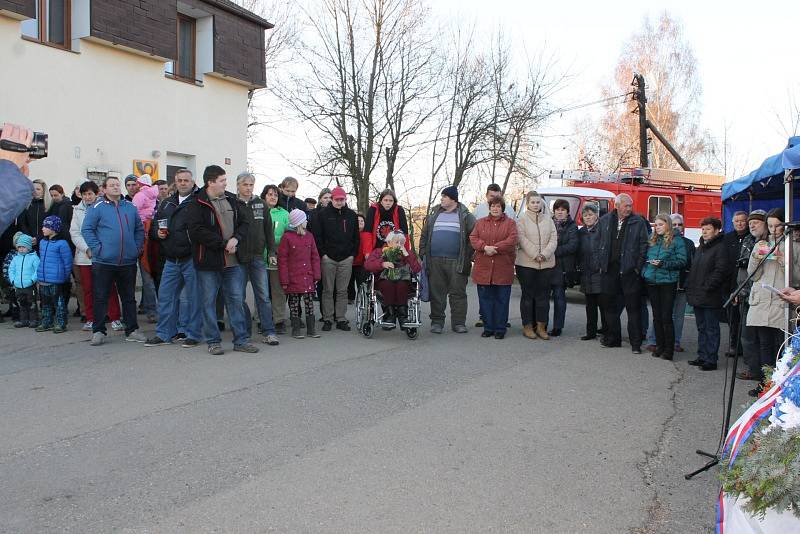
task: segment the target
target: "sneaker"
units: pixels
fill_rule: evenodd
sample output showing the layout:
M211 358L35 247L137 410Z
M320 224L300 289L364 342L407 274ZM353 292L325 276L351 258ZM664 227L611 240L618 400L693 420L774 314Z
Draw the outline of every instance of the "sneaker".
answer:
M208 345L208 352L212 355L222 355L224 354L224 350L222 349L221 345L218 344Z
M186 334L182 333L178 333L173 337L173 341L181 341L188 338L187 337Z
M53 328L53 333L58 334L63 333L66 331L66 327L64 326L57 326Z
M478 320L475 324L474 326L477 328L480 328L484 326L484 324L482 320Z
M181 346L183 348L193 348L199 345L199 341L189 338L185 338Z
M147 339L144 345L146 347L151 347L171 344L171 342L164 340L158 336L155 336Z
M91 346L98 346L103 344L105 340L106 336L107 335L100 332L95 332L92 336L90 343Z
M351 327L349 325L348 321L338 321L336 324L336 328L343 331L351 331Z
M125 337L125 341L144 343L147 341L147 337L138 330L135 330L129 334Z
M442 334L443 330L443 326L439 324L432 324L430 330L431 333L438 334Z
M125 328L124 322L123 324L121 320L115 320L111 322L111 327L113 331L123 331Z
M332 322L324 319L322 329L324 331L331 331L332 329Z
M467 333L467 329L465 325L460 324L458 325L453 326L453 331L457 333Z
M83 325L82 330L85 331L92 331L93 326L93 322L92 321L88 321Z
M35 331L38 332L43 332L53 330L53 326L46 326L42 324L35 327Z
M234 345L234 351L248 353L258 353L259 349L255 346L249 343L245 344L239 345Z
M14 328L22 328L27 327L29 326L29 322L19 321L18 321L13 324Z
M264 343L271 346L275 346L279 345L279 341L276 335L268 335L261 341Z

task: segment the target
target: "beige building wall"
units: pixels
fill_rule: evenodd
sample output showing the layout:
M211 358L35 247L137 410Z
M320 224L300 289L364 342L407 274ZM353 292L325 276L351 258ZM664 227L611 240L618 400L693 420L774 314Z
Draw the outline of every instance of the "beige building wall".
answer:
M18 123L49 134L49 157L34 163L31 168L31 178L42 178L49 184L58 183L68 190L94 170L118 172L123 176L133 172L133 160L158 160L160 177L166 178L166 165L188 166L197 174L208 164L219 164L234 176L247 167L247 86L211 75L204 75L202 87L166 78L162 61L139 55L111 46L82 39L78 42L79 53L61 50L20 38L20 22L0 15L0 67L3 73L0 89L0 122ZM235 189L235 180L229 179L229 189Z

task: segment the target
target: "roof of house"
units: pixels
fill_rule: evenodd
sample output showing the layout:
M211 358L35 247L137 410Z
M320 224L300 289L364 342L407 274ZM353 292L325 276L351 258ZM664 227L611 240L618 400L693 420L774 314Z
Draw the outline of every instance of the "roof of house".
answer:
M215 6L255 23L260 25L265 29L270 29L275 26L261 17L242 7L230 0L201 0L204 2Z

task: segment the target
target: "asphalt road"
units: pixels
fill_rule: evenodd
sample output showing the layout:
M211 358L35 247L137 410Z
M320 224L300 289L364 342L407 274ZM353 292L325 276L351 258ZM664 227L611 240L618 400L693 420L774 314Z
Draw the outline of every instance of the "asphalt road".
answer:
M87 334L74 330L58 335L0 325L0 532L594 532L677 533L714 532L715 469L688 482L682 476L704 462L693 450L715 450L719 436L725 370L702 372L685 364L693 356L695 329L692 317L686 320L686 351L670 362L631 353L629 346L603 350L596 341L580 341L584 315L581 301L572 294L564 336L549 342L527 340L520 334L516 288L511 302L513 328L505 340L482 339L474 327L467 335L423 333L413 342L399 332L378 332L372 340L336 330L317 339L294 340L284 335L278 348L261 345L261 353L211 356L203 348L145 347L112 334L104 347L89 347ZM477 318L475 287L470 287L470 323ZM737 383L737 410L751 384Z

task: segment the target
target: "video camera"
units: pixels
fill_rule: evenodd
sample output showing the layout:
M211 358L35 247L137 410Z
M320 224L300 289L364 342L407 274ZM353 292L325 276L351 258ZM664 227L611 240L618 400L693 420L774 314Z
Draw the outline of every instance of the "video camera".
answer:
M48 134L34 131L30 147L26 147L25 145L7 140L8 139L0 140L0 149L21 153L28 152L31 159L41 159L48 156ZM2 129L0 129L0 134L2 134Z

